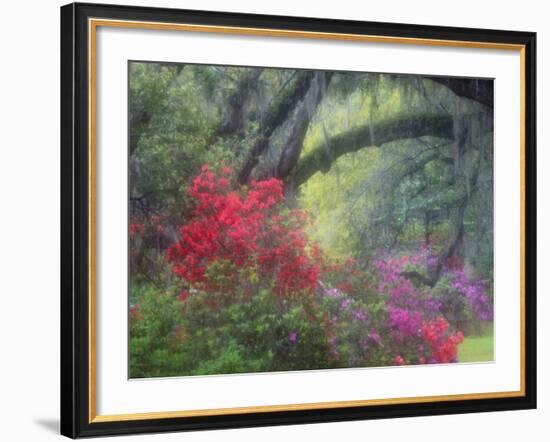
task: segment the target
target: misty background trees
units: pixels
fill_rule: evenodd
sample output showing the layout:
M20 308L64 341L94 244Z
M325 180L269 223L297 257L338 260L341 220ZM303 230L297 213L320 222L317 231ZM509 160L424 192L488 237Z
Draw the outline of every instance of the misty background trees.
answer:
M284 181L287 201L306 210L316 221L309 234L331 255L350 254L368 264L374 255L404 251L422 242L438 245L438 264L430 275L408 275L429 287L436 283L445 262L455 256L461 257L469 271L492 280L493 227L493 82L488 80L388 74L131 62L129 67L129 93L130 217L137 218L163 217L163 228L149 246L163 249L177 239L177 228L190 212L191 206L185 190L202 164L225 164L236 169L240 184L276 177ZM154 263L150 263L150 279L155 279Z

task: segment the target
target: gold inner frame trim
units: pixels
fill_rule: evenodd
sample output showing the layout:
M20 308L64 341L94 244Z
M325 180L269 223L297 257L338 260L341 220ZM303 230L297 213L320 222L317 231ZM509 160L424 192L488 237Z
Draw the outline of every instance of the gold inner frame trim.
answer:
M526 105L525 62L525 45L513 44L451 40L336 33L224 26L101 19L89 18L88 23L88 48L89 138L88 142L89 176L89 287L89 403L88 422L92 423L222 415L229 415L264 412L273 412L387 405L424 403L431 402L509 398L525 396L525 197L525 109ZM96 415L96 215L96 42L97 30L99 26L106 27L144 29L149 30L178 31L256 36L316 39L394 44L401 44L518 51L520 55L520 181L520 208L521 212L520 245L520 390L514 391L460 394L326 402L205 409L102 415Z

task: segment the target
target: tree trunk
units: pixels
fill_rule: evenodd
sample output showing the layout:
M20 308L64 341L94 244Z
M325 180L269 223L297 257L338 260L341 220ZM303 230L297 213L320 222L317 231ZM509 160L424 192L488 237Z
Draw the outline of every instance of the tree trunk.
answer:
M290 113L303 98L306 94L314 77L314 72L310 71L299 72L296 78L289 87L282 91L261 121L257 140L250 151L239 174L239 182L243 184L247 182L260 157L265 151L269 144L269 140L274 131L285 122Z
M292 125L286 145L280 157L276 172L277 178L286 178L295 167L299 159L305 138L312 116L325 95L327 89L333 74L332 72L317 72L308 93L292 117Z

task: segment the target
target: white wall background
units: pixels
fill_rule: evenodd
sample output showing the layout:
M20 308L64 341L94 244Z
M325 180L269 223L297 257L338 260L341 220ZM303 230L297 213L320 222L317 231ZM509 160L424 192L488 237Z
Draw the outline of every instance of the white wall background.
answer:
M0 70L0 389L0 440L48 441L58 438L59 382L59 41L59 7L63 2L56 0L29 0L3 3L0 30L1 65ZM295 426L127 437L123 440L249 441L312 440L320 441L349 440L463 441L468 440L544 440L550 433L550 383L545 375L549 360L550 322L541 319L549 304L545 294L549 281L543 265L550 251L550 242L543 227L550 218L550 205L544 201L544 190L550 186L550 176L543 173L545 165L550 163L550 154L544 147L550 140L544 126L550 95L546 82L549 74L549 62L546 56L550 47L549 15L544 2L532 0L517 2L466 0L450 2L419 0L368 1L342 0L321 3L292 0L261 2L249 0L147 0L141 1L119 0L126 4L333 18L538 31L538 74L539 266L539 410Z

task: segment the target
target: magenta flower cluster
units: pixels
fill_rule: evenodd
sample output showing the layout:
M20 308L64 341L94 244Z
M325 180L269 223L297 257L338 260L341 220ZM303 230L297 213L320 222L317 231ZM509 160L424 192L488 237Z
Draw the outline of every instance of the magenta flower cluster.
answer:
M432 319L439 314L440 304L429 291L423 291L415 287L409 279L402 274L407 266L418 266L429 267L433 262L434 258L427 248L423 247L416 254L411 256L405 255L398 258L377 261L375 264L381 276L379 287L379 293L389 293L389 300L387 301L388 321L395 339L403 340L409 337L420 337L423 321Z
M390 328L394 333L395 338L401 340L410 336L419 336L421 331L422 319L420 312L416 311L412 311L402 308L400 308L390 304L389 309L389 322Z
M490 299L486 292L485 284L482 280L473 281L468 277L463 269L461 270L455 270L451 271L452 283L452 287L461 295L466 299L472 309L480 320L485 321L491 321L493 318L493 307Z
M492 321L492 304L485 282L471 278L465 273L463 261L457 256L445 262L435 287L421 282L422 277L430 279L439 265L439 257L426 245L409 255L390 256L373 262L376 271L374 279L368 280L353 277L364 273L351 273L348 284L318 281L319 298L327 307L323 320L330 354L333 362L337 364L346 359L346 365L360 365L364 361L379 361L396 365L457 362L458 346L464 338L461 330L469 325L461 318L470 316L473 311L475 320ZM411 275L412 271L422 276L416 281ZM298 336L292 333L289 340L294 343ZM373 290L365 297L364 288ZM458 298L463 298L464 302L453 302Z

